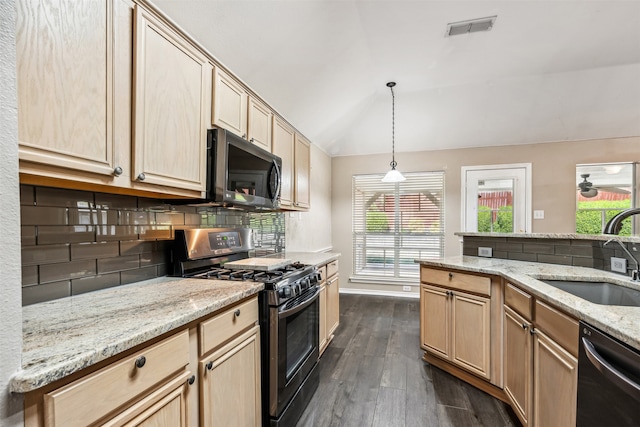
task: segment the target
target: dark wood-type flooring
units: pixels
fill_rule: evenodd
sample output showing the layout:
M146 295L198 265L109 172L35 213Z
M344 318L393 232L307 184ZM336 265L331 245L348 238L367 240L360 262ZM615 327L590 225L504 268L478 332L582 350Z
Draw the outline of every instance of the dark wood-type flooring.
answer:
M326 350L319 363L320 385L296 427L347 426L359 427L374 426L389 427L396 426L473 427L520 426L519 422L510 408L502 402L423 361L419 343L419 303L417 299L340 294L340 323L333 341Z

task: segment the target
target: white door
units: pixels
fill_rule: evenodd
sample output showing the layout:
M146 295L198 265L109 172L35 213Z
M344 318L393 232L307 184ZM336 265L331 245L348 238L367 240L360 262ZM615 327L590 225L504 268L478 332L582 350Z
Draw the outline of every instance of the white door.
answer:
M515 164L511 165L497 165L462 167L462 227L465 232L485 232L524 233L531 232L531 164Z

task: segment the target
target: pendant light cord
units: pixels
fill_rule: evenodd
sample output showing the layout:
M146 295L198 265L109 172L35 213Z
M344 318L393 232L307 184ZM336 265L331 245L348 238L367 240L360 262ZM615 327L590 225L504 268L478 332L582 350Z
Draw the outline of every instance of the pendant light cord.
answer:
M397 164L395 160L395 98L393 88L396 83L394 82L390 82L386 84L390 88L392 97L392 161L390 164L391 168L395 170Z

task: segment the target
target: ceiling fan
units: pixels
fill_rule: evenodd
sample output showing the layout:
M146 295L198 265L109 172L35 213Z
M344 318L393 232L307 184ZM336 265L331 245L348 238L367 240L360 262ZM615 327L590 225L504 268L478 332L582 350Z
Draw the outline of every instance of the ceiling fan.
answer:
M583 178L583 181L579 182L578 185L581 195L586 198L591 198L597 196L599 189L603 191L622 194L629 194L630 192L622 188L614 187L610 186L604 187L605 186L596 187L598 186L593 186L592 182L588 181L590 174L580 174L581 178Z

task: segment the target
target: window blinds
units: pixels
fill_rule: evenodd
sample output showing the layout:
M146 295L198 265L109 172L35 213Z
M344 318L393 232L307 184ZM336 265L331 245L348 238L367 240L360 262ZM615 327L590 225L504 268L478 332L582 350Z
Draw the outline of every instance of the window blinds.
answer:
M354 271L355 276L372 277L415 278L419 276L419 265L413 261L418 258L435 258L442 257L444 252L444 172L405 173L406 181L398 183L381 183L382 174L353 176L352 190Z

